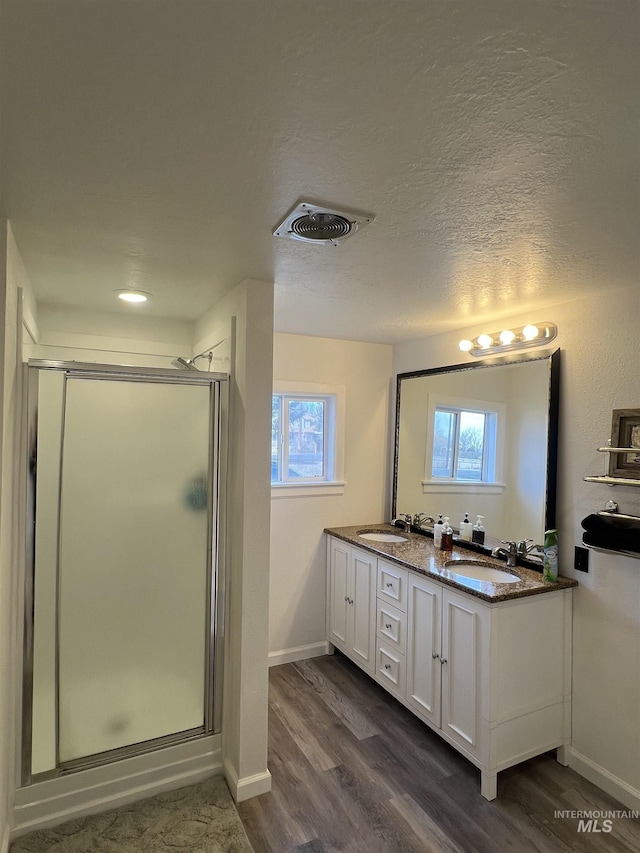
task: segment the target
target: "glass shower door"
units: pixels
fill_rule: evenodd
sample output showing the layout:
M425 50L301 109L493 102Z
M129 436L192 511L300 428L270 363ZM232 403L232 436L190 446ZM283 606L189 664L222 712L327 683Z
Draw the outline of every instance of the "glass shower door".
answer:
M203 731L205 724L207 651L210 633L212 518L212 386L66 375L61 466L57 608L57 765L179 733Z

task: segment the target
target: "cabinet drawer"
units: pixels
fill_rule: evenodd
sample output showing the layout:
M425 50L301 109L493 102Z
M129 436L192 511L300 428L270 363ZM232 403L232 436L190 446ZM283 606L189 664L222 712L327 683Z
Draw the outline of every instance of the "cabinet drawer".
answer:
M406 643L407 635L406 614L384 601L378 599L377 604L377 635L381 641L402 654L406 654Z
M382 600L392 604L401 611L406 612L407 606L407 595L408 571L392 564L379 559L378 562L378 584L377 597Z
M404 699L405 691L406 669L406 657L378 640L377 644L376 667L376 675L378 682L390 692Z

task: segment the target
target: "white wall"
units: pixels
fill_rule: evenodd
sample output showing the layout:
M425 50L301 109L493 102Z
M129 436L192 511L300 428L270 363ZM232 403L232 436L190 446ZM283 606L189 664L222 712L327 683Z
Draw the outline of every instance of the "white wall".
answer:
M273 380L345 386L346 423L345 428L345 485L343 494L320 494L316 496L281 496L274 490L271 512L271 551L269 652L272 664L325 653L325 575L326 571L325 538L322 532L325 527L384 521L387 492L386 463L392 350L390 346L276 333L274 340Z
M234 797L240 801L269 790L271 782L267 766L268 662L268 598L269 580L270 458L273 324L273 283L243 281L196 324L197 352L231 339L230 421L232 433L228 463L227 534L228 619L225 640L224 732L223 744L225 773Z
M603 472L603 457L594 450L609 438L613 408L640 408L639 361L637 339L640 314L640 290L636 287L557 305L535 316L515 316L501 322L502 327L545 320L557 323L562 352L557 526L559 530L561 575L573 576L574 545L581 544L581 520L613 498L619 502L621 511L640 515L640 488L618 486L614 488L583 482L582 476ZM590 551L589 574L574 573L580 585L574 592L573 710L571 765L632 808L640 809L640 597L640 561L634 558ZM485 331L478 326L397 346L394 352L395 373L462 362L456 341Z
M221 532L228 544L229 590L232 601L227 626L227 689L223 737L216 736L203 746L203 755L175 756L164 750L174 769L170 773L183 773L182 784L194 780L187 773L208 774L220 769L222 759L232 791L240 800L270 789L270 776L266 768L269 527L270 402L272 383L273 291L272 283L244 282L196 324L159 320L141 315L103 314L53 306L37 306L31 298L27 317L29 329L24 348L25 357L165 367L178 355L189 356L215 346L213 369L232 371L232 429L230 437L229 469L230 475L228 530ZM114 805L176 786L173 775L163 776L164 768L143 766L139 760L141 781L136 793L115 791L110 775L99 781L121 798ZM66 777L51 795L51 802L62 803L68 817L110 806L107 796L98 804L88 787L84 799L68 788L72 777ZM47 808L20 793L21 822L49 821ZM4 806L0 814L6 817L11 784L4 760L0 792ZM3 664L11 658L15 667L15 654L9 656L3 635L0 647L0 675L4 678ZM11 595L6 595L6 565L2 561L2 606L9 606ZM0 735L13 735L13 724L0 717ZM12 331L2 326L9 346ZM10 750L12 744L3 738L2 747ZM9 539L3 537L2 548L8 547ZM2 689L3 702L8 694ZM8 621L1 622L3 632Z
M29 284L10 228L5 220L0 220L0 352L2 356L2 367L0 371L0 800L0 851L8 850L10 814L13 804L13 775L16 739L14 707L15 699L15 660L18 653L18 641L16 612L18 545L14 507L16 503L15 483L16 445L17 435L16 420L20 404L18 373L20 359L21 333L19 289Z
M119 364L150 367L170 367L172 359L178 356L192 356L193 350L194 323L148 317L144 305L133 305L129 313L119 312L97 312L65 306L42 304L36 306L34 299L25 299L25 325L30 335L25 338L24 359L31 358Z

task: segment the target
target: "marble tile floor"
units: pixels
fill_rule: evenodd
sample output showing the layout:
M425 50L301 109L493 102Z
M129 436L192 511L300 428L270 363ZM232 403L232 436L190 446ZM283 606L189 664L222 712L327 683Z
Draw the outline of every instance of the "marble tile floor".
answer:
M35 831L15 839L9 853L251 853L251 847L224 779L218 776L196 784L95 815L75 819L50 829Z

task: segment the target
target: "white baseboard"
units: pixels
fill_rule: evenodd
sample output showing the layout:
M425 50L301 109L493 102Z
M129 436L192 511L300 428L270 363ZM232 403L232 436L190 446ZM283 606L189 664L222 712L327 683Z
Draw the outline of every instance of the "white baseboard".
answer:
M233 798L235 802L242 802L265 793L268 793L271 789L271 773L267 770L261 773L239 779L236 771L232 764L225 758L224 765L224 775Z
M627 808L634 811L640 811L640 791L634 788L585 756L570 747L568 752L569 766L579 774L618 800Z
M326 640L321 642L277 651L268 653L269 667L329 654L329 644Z
M222 760L219 734L210 737L89 770L81 771L16 790L11 839L33 830L54 826L70 819L104 811L175 789L197 783L211 776L222 773Z

